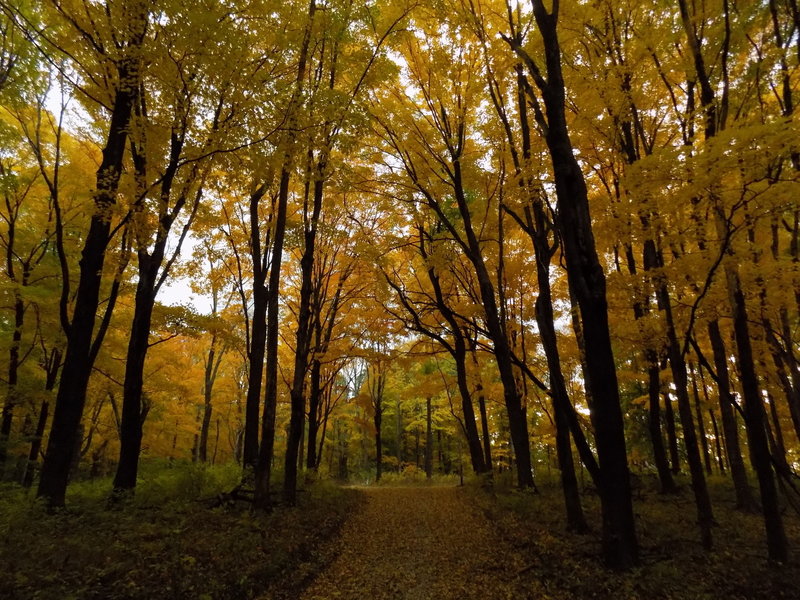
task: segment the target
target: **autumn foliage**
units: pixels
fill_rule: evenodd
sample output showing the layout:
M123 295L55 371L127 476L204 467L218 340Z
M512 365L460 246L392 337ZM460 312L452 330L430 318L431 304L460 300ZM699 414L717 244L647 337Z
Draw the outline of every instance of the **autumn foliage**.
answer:
M257 512L295 503L306 483L323 477L359 483L475 474L485 485L509 476L520 489L536 491L541 473L557 469L568 530L585 534L597 512L603 562L614 570L634 568L641 558L632 472L668 496L688 474L700 547L715 548L715 510L707 479L724 476L738 510L762 514L767 557L777 565L791 560L784 521L800 509L800 132L795 116L800 76L800 17L795 0L675 2L442 0L435 2L153 0L0 0L0 470L5 480L29 488L53 510L68 504L68 483L110 477L109 502L124 508L136 492L142 465L188 463L240 466L234 492ZM587 519L585 490L598 494Z

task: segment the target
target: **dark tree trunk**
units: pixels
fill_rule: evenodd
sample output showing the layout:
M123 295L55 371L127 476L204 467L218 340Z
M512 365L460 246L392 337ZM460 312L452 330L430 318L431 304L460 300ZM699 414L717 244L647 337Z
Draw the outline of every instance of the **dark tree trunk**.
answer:
M199 443L199 458L201 462L206 462L208 458L208 440L213 408L212 402L213 396L213 389L225 350L225 348L217 351L217 334L213 333L209 350L205 359L204 380L203 392L204 398L203 412ZM216 295L213 301L212 316L217 314L216 305ZM217 442L219 434L219 417L217 420ZM216 443L215 441L214 455L216 455Z
M25 310L24 302L18 291L14 292L14 329L12 335L11 345L9 349L9 357L7 375L6 398L2 413L2 422L0 426L0 473L1 475L7 459L8 446L12 427L13 413L17 400L17 390L18 374L20 363L20 349ZM23 275L23 286L27 277Z
M35 471L35 466L38 462L39 455L46 426L49 410L49 401L43 401L41 406L36 428L32 442L25 471L22 479L22 483L25 488L30 488L33 482Z
M308 209L308 187L311 182L307 182L306 203L304 210L304 250L301 259L301 276L300 305L298 310L293 381L290 392L291 412L284 467L284 486L283 490L284 500L288 505L294 505L296 498L298 459L302 454L299 447L305 424L305 391L309 357L311 349L312 323L312 280L317 227L322 206L324 183L325 161L322 157L313 171L313 200L310 215Z
M547 117L546 141L553 166L558 210L558 227L564 247L569 282L579 305L586 352L587 385L592 397L591 410L601 474L600 496L603 521L603 557L609 568L628 569L638 563L638 544L636 536L623 422L617 379L608 323L605 276L597 255L592 229L585 179L573 152L568 132L565 110L565 87L561 67L561 51L557 33L557 13L549 14L542 0L533 0L534 15L544 46L547 80L543 78L538 68L531 69L543 98ZM521 48L521 39L510 40L515 51L522 56L530 68L534 61Z
M698 525L700 529L702 546L709 551L713 546L712 528L714 523L714 518L693 420L691 402L689 396L687 370L675 329L671 301L666 284L663 279L656 284L659 303L665 314L665 318L669 360L675 388L684 441L698 516Z
M318 456L322 453L317 451L317 436L320 424L321 394L320 386L321 368L321 364L318 359L314 359L311 365L308 415L308 432L307 455L306 468L309 470L317 470L319 462ZM324 440L324 431L321 437Z
M489 431L488 418L485 399L481 388L478 391L478 402L481 419L482 433L483 441L484 459L487 471L492 471L493 467L491 448L491 439Z
M212 415L213 407L210 402L204 402L198 449L198 457L200 462L208 462L208 441Z
M427 479L431 479L433 472L433 442L432 419L432 401L429 395L426 399L426 430L425 453L425 470Z
M382 406L379 402L375 407L373 421L375 429L375 448L376 456L375 460L376 482L380 481L382 473L382 428ZM399 431L398 433L398 440L399 438Z
M111 236L111 220L108 214L115 203L131 115L138 87L139 69L137 49L141 46L148 18L144 4L138 3L132 10L136 23L132 28L129 44L133 57L117 61L119 85L115 93L108 135L97 174L94 198L95 208L85 240L80 262L80 273L72 320L69 326L63 371L56 399L50 436L41 474L37 495L46 499L49 507L60 507L64 505L69 469L75 445L75 440L85 404L87 388L94 360L92 342L106 251Z
M285 233L290 174L287 165L282 172L280 180L269 280L269 294L267 308L266 365L265 399L262 421L262 432L255 477L254 508L261 511L270 510L270 480L274 449L277 403L278 368L279 314L279 297L280 271Z
M274 221L274 229L268 288L269 294L267 308L266 367L265 398L262 425L262 436L255 473L255 488L253 505L256 510L264 511L270 509L270 480L274 449L277 404L278 378L279 306L281 267L286 229L287 211L290 181L295 149L296 131L293 126L296 120L296 113L302 100L311 34L316 8L316 0L310 0L308 10L307 21L300 49L295 84L296 88L287 111L289 123L279 182L278 196Z
M678 441L673 407L671 398L669 393L665 391L663 394L665 409L666 426L670 457L671 469L672 474L677 475L680 471L680 458L678 446Z
M757 508L748 480L739 440L739 431L734 410L734 400L731 392L726 350L717 319L708 323L707 329L712 348L717 379L720 411L727 454L736 497L736 505L739 510L746 512L755 512Z
M482 255L481 247L472 227L472 219L463 184L459 157L453 157L453 176L456 200L462 218L467 239L468 257L475 269L481 299L485 313L487 330L492 342L504 395L504 401L508 415L511 440L516 458L517 480L519 488L535 488L530 451L527 421L517 386L509 340L503 324L495 295L495 288ZM483 463L480 445L477 445L479 460ZM474 426L474 412L470 401L470 409L473 413L471 421ZM469 453L473 458L473 447ZM475 433L477 440L477 429Z
M266 249L262 250L259 208L260 202L266 192L266 186L262 186L251 195L249 204L251 249L251 259L253 267L252 300L252 315L250 341L248 352L248 372L242 457L244 466L255 469L258 458L259 444L259 413L264 367L265 349L267 333L267 308L269 301L269 293L266 285L267 267L265 263Z
M714 411L709 409L709 414L712 425L713 436L714 434L716 456L719 470L721 474L725 474L726 470L725 466L725 462L722 450L722 446L720 438L720 434L716 418Z
M535 303L535 313L541 341L547 360L553 406L555 415L556 445L565 504L568 530L585 533L589 529L582 510L570 440L570 429L568 415L572 408L562 370L556 335L549 278L550 260L552 252L547 237L544 211L538 200L534 200L534 216L532 234L536 258L539 293Z
M697 381L697 374L693 365L690 363L689 368L692 380L692 385L695 408L695 413L698 424L698 430L707 474L712 475L712 462L706 433Z
M724 266L729 299L733 313L734 335L744 401L744 413L751 463L758 478L766 531L768 552L771 560L782 563L788 561L788 544L783 526L770 456L766 430L766 417L759 389L752 351L745 298L743 293L736 263L728 262ZM715 88L706 69L702 48L702 39L698 37L695 23L686 0L679 0L680 15L692 56L699 85L701 102L705 118L705 137L708 142L725 126L725 114L718 111L718 105L727 106L728 86L723 87L721 103L715 96ZM727 240L731 232L728 217L716 196L712 193L713 208L718 237L722 240ZM727 28L721 52L727 53L731 29ZM723 56L723 77L727 77L727 56ZM728 18L729 3L723 2L726 23Z
M660 400L660 371L655 353L649 350L645 352L648 363L648 396L649 400L648 427L654 454L654 460L658 473L661 493L673 493L678 490L670 470L660 424L661 419ZM674 421L672 429L674 434ZM677 443L675 449L677 453Z
M661 429L661 415L659 403L660 391L660 373L657 350L651 346L644 349L644 355L648 370L648 395L649 401L648 428L653 448L654 459L659 477L661 493L673 493L678 490L669 467ZM679 469L677 442L672 408L667 396L666 407L668 412L667 423L668 435L673 462L673 469ZM644 269L647 273L659 267L658 253L654 239L650 238L645 240L643 247L643 263ZM650 311L649 302L637 300L634 304L634 315L637 320L646 316ZM628 246L626 251L630 273L635 275L635 264L632 247ZM649 228L650 218L644 215L640 217L644 226Z
M117 496L132 492L136 485L145 411L142 402L144 368L148 349L153 307L155 299L155 278L151 276L148 263L143 264L140 255L140 272L135 301L134 316L130 332L123 389L122 415L120 423L120 450L119 461L113 483L114 493Z
M784 530L776 484L774 478L766 431L766 417L754 365L745 299L735 267L731 265L726 268L726 274L733 311L734 329L744 402L744 410L751 463L758 478L767 539L768 554L771 560L781 563L788 561L789 552L788 543Z

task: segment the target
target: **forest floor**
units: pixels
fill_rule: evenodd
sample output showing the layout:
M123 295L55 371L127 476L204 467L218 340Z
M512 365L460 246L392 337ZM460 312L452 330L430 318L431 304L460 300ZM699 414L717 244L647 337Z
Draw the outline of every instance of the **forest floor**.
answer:
M344 524L333 550L339 554L299 597L309 600L339 599L515 599L702 600L771 600L800 598L800 563L796 558L782 567L770 566L766 559L761 517L734 511L725 481L711 482L716 506L715 549L711 554L701 549L695 524L691 492L685 484L678 495L663 496L652 490L639 489L635 507L642 558L642 566L625 573L611 573L600 563L599 508L596 496L589 491L582 496L592 532L582 535L566 532L558 487L545 484L540 495L498 487L490 491L477 486L360 488L366 500ZM796 556L800 555L800 523L795 512L785 512L788 535Z
M311 600L338 599L396 599L417 600L453 598L500 599L545 598L543 594L524 585L516 575L525 565L522 555L514 553L476 506L467 499L463 489L452 487L363 487L366 500L361 509L344 524L338 544L338 556L300 597Z
M625 573L611 573L600 564L599 501L589 486L581 496L592 532L582 535L566 532L559 482L539 477L540 494L514 490L504 472L490 488L471 481L466 486L425 484L425 479L391 487L340 487L327 480L304 484L296 507L278 507L267 515L252 515L246 503L211 508L218 493L232 488L241 476L237 467L161 466L145 469L135 498L124 506L108 506L110 481L79 482L71 486L66 509L51 515L29 494L14 486L0 485L0 600L295 600L356 599L373 600L524 599L547 600L800 600L800 517L788 505L783 514L793 557L788 565L774 566L767 563L762 517L735 511L730 482L718 476L709 480L715 514L714 551L708 554L700 546L691 489L683 475L679 495L658 495L654 481L640 477L634 505L643 564Z
M171 468L158 465L144 469L136 496L123 506L109 506L110 479L73 483L67 496L67 508L50 515L41 504L16 485L0 485L0 600L247 600L267 594L268 598L294 598L332 558L331 547L343 523L363 503L363 494L325 481L304 487L296 507L278 507L269 514L252 515L246 502L214 507L220 493L231 490L242 476L237 466L204 468L199 465L177 465Z

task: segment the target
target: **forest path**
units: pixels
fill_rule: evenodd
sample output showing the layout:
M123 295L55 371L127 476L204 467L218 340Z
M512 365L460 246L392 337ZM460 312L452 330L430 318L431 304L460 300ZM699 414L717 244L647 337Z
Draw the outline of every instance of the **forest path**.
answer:
M464 497L464 490L453 487L365 488L366 501L359 513L352 515L342 527L338 557L314 580L301 597L305 599L396 599L415 600L438 599L520 599L544 597L529 588L524 590L516 574L526 566L520 552L514 552L496 533L481 512Z

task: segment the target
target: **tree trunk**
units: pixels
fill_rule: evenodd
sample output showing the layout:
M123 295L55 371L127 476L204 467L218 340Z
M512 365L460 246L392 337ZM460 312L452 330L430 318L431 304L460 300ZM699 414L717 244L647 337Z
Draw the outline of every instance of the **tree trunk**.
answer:
M286 228L289 186L294 158L296 131L293 126L296 120L296 113L302 100L311 34L316 10L316 0L310 0L304 34L299 53L294 92L287 110L288 123L287 128L288 133L282 144L284 152L279 183L278 196L275 216L268 289L266 353L266 382L264 410L262 425L262 437L255 474L254 509L262 511L268 510L270 506L270 479L274 448L277 404L278 373L279 303L282 259ZM294 465L298 464L294 455ZM295 412L294 401L292 411Z
M733 310L734 330L744 403L744 410L751 464L758 478L767 539L768 554L772 561L784 563L788 560L789 550L782 519L766 433L766 418L754 366L745 299L735 266L729 263L726 267L726 276L730 298Z
M712 425L712 429L715 441L715 449L718 466L720 473L724 475L726 471L720 438L720 434L715 414L713 410L709 409L709 414Z
M373 421L375 429L375 449L376 455L375 462L376 482L380 481L382 473L382 441L381 436L382 432L381 428L382 424L382 408L379 403L375 408L375 412ZM398 434L398 440L399 438L399 432Z
M687 370L675 329L671 301L665 281L663 279L656 284L659 304L664 311L668 344L668 355L676 394L684 441L696 505L702 545L707 550L712 550L713 544L712 527L714 523L713 513L694 425L688 387Z
M739 433L733 406L734 400L731 394L727 360L727 354L717 319L713 320L706 325L714 357L714 365L717 377L720 411L727 454L736 497L736 508L745 512L753 512L757 510L755 501L752 494L744 464L739 439Z
M317 359L313 359L310 374L310 384L308 414L308 431L307 454L306 469L316 471L318 467L318 456L321 452L317 453L317 434L319 429L320 397L320 392L321 362ZM324 431L322 437L324 440Z
M674 493L678 490L669 467L660 424L661 414L659 401L660 397L660 371L654 350L649 350L645 352L648 365L648 396L649 400L648 427L654 454L654 460L658 473L660 485L661 494ZM671 431L674 437L674 420ZM677 442L675 442L675 451L677 454Z
M144 368L149 344L152 316L155 299L155 278L151 276L149 261L142 264L143 257L140 255L140 270L135 301L134 314L126 357L122 410L120 425L120 450L119 461L113 483L114 496L123 496L134 491L136 484L143 429L144 414L142 399Z
M291 413L284 468L284 501L289 505L294 505L296 501L298 458L302 453L299 449L305 423L305 385L311 348L312 322L312 280L317 227L322 206L324 187L325 160L323 156L313 170L313 200L311 214L308 210L308 187L311 182L307 182L304 212L304 250L301 259L301 276L300 305L298 310L293 381L290 393Z
M267 269L265 262L266 249L262 252L259 205L266 192L266 186L262 186L251 195L249 205L251 236L251 257L253 268L252 297L252 316L250 342L248 350L248 373L242 458L244 466L255 469L258 460L259 442L259 412L264 370L265 349L267 333L267 307L269 303L269 294L266 284Z
M76 438L86 399L86 392L94 360L92 353L92 341L106 251L111 236L111 221L109 213L115 203L133 106L137 92L139 76L138 50L141 46L148 18L144 4L138 1L130 10L135 16L128 45L131 55L117 62L119 85L115 93L108 135L97 174L94 198L95 208L85 240L80 262L80 273L72 320L69 327L63 372L56 399L50 436L36 496L45 498L51 508L64 506L68 475Z
M533 0L533 13L544 45L547 80L541 73L521 46L521 39L509 40L514 50L526 61L540 90L546 110L546 140L553 168L558 208L558 228L563 244L569 283L575 295L580 310L586 354L587 379L586 386L592 396L591 411L601 475L600 497L603 517L603 556L608 567L626 570L639 562L620 398L608 323L605 276L597 255L592 229L585 179L573 152L568 132L565 110L565 88L561 66L561 51L557 33L557 13L549 14L542 0Z
M712 475L712 462L706 433L697 381L697 373L692 363L689 363L689 370L691 374L693 394L695 407L695 413L698 424L698 430L707 474Z
M12 427L13 411L17 402L17 386L20 357L19 353L22 336L22 330L24 322L25 307L19 292L15 289L14 312L14 327L9 354L5 403L2 412L2 422L0 426L0 476L5 466ZM23 286L27 277L23 276Z
M665 391L663 394L665 409L667 436L670 454L671 470L672 474L677 475L680 471L680 460L675 420L671 397L669 393Z
M570 440L570 429L567 415L572 408L562 371L554 321L549 274L551 250L548 243L543 209L536 199L534 205L535 228L532 232L536 257L539 294L535 303L535 314L541 341L547 361L553 407L555 415L556 445L567 519L568 530L584 533L589 529L582 510Z
M426 399L426 430L425 453L425 470L427 479L431 479L433 472L433 442L432 419L432 400L429 395Z

